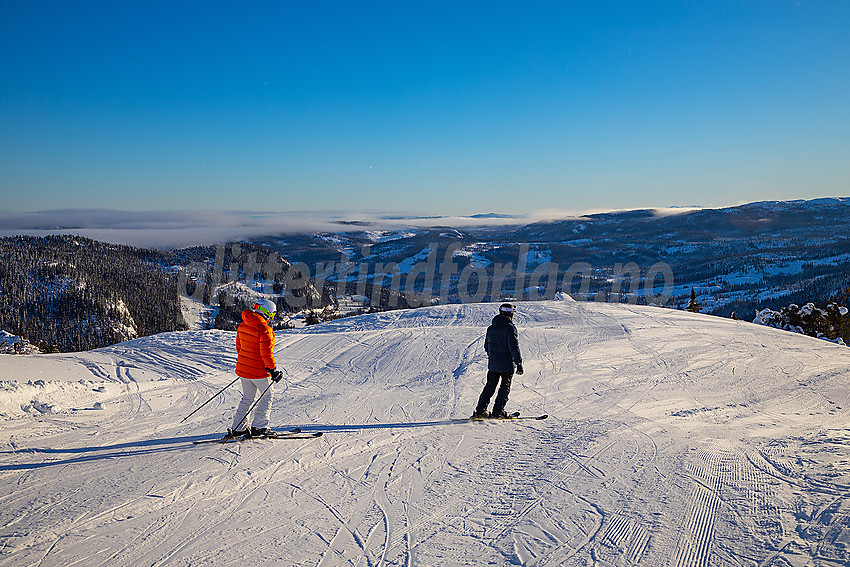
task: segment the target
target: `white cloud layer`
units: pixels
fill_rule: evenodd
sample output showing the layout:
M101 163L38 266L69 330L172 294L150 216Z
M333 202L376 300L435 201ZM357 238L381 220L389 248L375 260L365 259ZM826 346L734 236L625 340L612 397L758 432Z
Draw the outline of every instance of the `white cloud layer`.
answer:
M340 232L358 230L392 230L446 226L457 228L518 225L578 218L589 214L613 211L573 211L557 209L543 209L519 216L492 213L470 216L424 216L414 213L396 213L361 211L316 211L286 212L224 211L126 211L106 209L68 209L63 210L17 213L0 211L0 236L23 235L41 236L53 234L72 234L112 243L154 248L176 248L197 245L209 245L267 235L318 232ZM698 207L652 209L658 217L692 211Z
M266 235L313 232L339 232L349 230L391 230L409 227L450 226L460 228L464 227L523 224L537 220L531 217L484 216L480 217L425 217L414 214L394 214L374 212L279 212L269 213L246 211L126 211L102 209L75 209L20 213L0 212L0 237L21 234L40 236L52 234L73 234L108 242L142 247L171 248L231 241Z

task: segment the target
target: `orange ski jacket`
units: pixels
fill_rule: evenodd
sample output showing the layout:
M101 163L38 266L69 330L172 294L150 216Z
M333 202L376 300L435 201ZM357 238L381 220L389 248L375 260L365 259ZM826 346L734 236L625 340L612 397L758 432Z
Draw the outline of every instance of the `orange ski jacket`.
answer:
M242 323L238 326L236 339L237 355L236 374L242 378L255 379L264 379L269 377L267 369L276 369L276 363L274 355L275 337L274 332L262 316L250 310L243 310L242 315Z

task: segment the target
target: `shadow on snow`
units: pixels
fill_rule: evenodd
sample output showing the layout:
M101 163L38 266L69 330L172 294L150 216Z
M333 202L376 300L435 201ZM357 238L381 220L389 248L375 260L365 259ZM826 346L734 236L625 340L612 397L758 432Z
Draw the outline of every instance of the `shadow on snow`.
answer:
M78 456L44 462L26 463L0 464L0 471L30 470L56 466L62 466L108 459L134 457L187 449L186 444L195 441L219 438L222 434L210 434L201 436L186 436L155 439L101 446L88 446L72 448L30 448L7 451L0 451L0 455L23 455L27 454L46 455L80 455ZM314 432L354 432L368 430L421 428L470 423L476 423L466 419L445 419L422 422L381 423L350 425L295 425L278 427L282 430L299 426L305 433ZM207 450L199 446L198 451Z

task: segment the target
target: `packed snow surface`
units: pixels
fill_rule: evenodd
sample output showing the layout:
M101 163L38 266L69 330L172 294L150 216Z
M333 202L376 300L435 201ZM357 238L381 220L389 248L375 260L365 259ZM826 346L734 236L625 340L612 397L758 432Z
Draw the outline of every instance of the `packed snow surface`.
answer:
M850 560L850 436L848 430L850 348L745 322L662 309L558 301L521 304L516 318L526 373L516 377L508 408L526 415L550 414L546 421L476 422L457 420L472 413L487 368L482 335L495 310L493 305L451 305L362 316L277 334L276 357L288 380L276 386L271 425L326 433L315 440L254 440L237 443L193 445L192 441L220 436L229 424L240 391L235 384L186 421L182 419L234 379L234 332L188 331L143 338L87 353L31 356L0 355L0 443L0 565L71 566L341 565L364 566L593 565L597 566L846 565Z

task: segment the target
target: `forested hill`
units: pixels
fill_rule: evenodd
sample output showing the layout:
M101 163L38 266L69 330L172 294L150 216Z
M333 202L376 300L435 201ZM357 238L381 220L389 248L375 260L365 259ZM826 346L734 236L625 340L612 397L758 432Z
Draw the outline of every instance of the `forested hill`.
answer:
M25 338L45 351L78 351L101 347L132 338L185 328L177 287L177 277L163 267L175 263L174 253L108 244L76 236L58 236L38 237L16 236L0 239L0 328Z

